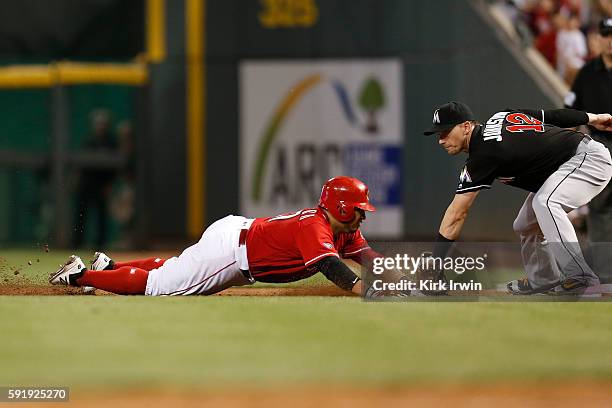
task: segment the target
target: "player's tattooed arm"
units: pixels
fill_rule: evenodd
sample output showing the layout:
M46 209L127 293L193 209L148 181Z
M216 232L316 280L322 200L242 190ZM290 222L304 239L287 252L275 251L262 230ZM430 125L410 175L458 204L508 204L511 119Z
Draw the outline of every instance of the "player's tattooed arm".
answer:
M339 258L332 256L327 256L320 260L315 264L312 267L324 274L327 278L339 287L345 290L357 293L361 293L361 285L359 284L360 278L351 271Z

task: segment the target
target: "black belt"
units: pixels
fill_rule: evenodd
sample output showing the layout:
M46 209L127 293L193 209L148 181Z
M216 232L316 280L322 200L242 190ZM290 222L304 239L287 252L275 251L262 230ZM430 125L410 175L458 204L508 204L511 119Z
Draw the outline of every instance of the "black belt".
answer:
M244 270L240 269L240 271L246 279L253 283L255 282L255 280L251 274L249 270Z
M246 240L249 229L242 229L240 230L239 239L239 246L242 246L246 244Z

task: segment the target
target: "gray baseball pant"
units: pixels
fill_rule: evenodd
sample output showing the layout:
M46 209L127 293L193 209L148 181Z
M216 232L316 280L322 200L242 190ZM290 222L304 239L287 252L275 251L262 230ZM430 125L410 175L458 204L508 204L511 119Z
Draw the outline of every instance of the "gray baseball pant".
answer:
M603 283L612 283L612 183L609 183L606 188L589 203L589 212L587 216L587 228L590 244L588 249L592 260L591 264ZM612 147L612 138L601 135L601 136L594 132L591 136L610 150Z
M609 150L599 142L586 138L579 145L575 155L550 176L536 193L529 193L514 222L513 228L520 238L523 263L530 284L535 288L554 284L570 277L583 280L590 285L598 284L600 280L584 259L575 231L567 215L572 210L589 202L606 187L612 176L612 161Z

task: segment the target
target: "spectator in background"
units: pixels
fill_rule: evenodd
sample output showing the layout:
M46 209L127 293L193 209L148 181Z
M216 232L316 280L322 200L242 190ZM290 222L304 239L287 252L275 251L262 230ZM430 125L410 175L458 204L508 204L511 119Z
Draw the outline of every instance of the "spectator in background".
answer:
M554 29L553 23L552 19L555 11L555 4L554 0L538 0L535 6L530 11L530 25L536 37L548 33Z
M567 18L575 15L578 19L578 27L582 27L583 16L585 13L585 7L583 7L583 0L558 0L557 5L558 7L557 12Z
M585 64L578 74L570 92L565 99L565 105L571 108L598 113L607 113L612 112L612 18L608 18L601 21L599 25L599 38L601 49L601 55ZM609 184L602 192L589 203L589 213L587 217L587 223L588 235L591 243L595 243L591 249L593 261L593 269L599 273L601 281L607 283L612 282L612 211L612 184ZM612 149L612 132L605 132L590 128L592 138ZM607 244L597 244L602 242Z
M531 25L535 38L534 46L547 60L551 65L556 66L556 38L560 17L554 14L555 8L555 3L551 0L540 0L530 14Z
M95 247L104 248L108 239L107 225L108 211L108 202L112 190L112 186L115 176L115 171L107 168L86 167L80 170L78 183L76 189L77 201L75 223L75 233L73 239L73 245L76 249L82 246L84 238L84 227L86 222L91 222L91 211L94 211L96 228ZM84 142L83 150L91 153L116 152L117 148L116 141L111 129L111 120L109 112L102 109L91 112L92 132Z
M134 244L135 204L135 144L132 123L128 120L121 121L117 128L117 132L119 144L119 150L124 161L124 165L119 175L112 198L110 211L114 219L119 226L120 230L118 246L123 249L131 249Z
M571 84L573 78L572 71L576 69L571 66L581 65L576 58L567 56L565 51L575 55L577 50L575 46L583 41L579 39L588 33L587 44L587 55L580 58L588 60L598 55L598 47L591 31L596 29L598 23L603 18L612 17L612 0L498 0L497 4L513 22L521 40L527 45L533 45L546 59L554 67L561 65L562 76ZM557 63L557 37L560 30L564 31L562 35L561 43L566 45L569 40L574 46L568 50L562 44L563 60ZM583 35L579 35L574 27L582 31ZM571 29L566 27L570 18ZM565 31L573 32L570 36ZM578 21L572 21L575 16ZM569 63L569 72L567 69Z
M567 84L571 85L578 71L582 67L587 56L587 45L586 38L580 29L580 21L577 15L573 14L566 18L559 14L559 18L561 23L556 39L556 49L557 71Z
M602 20L606 18L612 17L612 0L593 0L591 16L590 20L591 22L591 26L595 26Z
M119 150L125 161L124 169L121 175L121 179L129 183L133 183L135 170L135 145L133 133L133 127L130 120L122 120L117 127L117 131L119 143Z
M587 35L587 39L588 51L587 61L589 61L600 56L602 52L602 46L599 33L597 29L590 29Z

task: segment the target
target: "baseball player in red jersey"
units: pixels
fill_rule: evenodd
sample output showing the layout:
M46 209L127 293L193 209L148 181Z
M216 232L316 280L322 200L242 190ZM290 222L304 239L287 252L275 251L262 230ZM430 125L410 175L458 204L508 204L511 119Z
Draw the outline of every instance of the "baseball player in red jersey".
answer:
M433 117L433 126L425 135L438 134L438 143L452 156L464 152L470 154L460 175L455 196L442 219L433 256L444 257L462 229L469 210L480 190L490 188L494 180L529 191L528 195L513 225L521 240L521 252L527 277L509 282L507 288L510 293L520 295L548 292L554 288L556 293L581 293L589 286L597 286L600 280L586 262L581 251L576 234L566 213L587 203L604 189L612 177L612 160L608 149L588 136L567 128L588 124L601 130L612 131L612 114L593 114L571 109L535 110L507 110L495 113L485 124L478 123L469 107L459 102L451 102L437 108Z
M307 278L320 272L342 289L361 294L361 280L339 258L351 259L361 264L379 255L369 247L359 229L361 224L366 218L366 212L372 212L376 210L369 200L367 186L358 179L341 176L328 180L323 186L318 207L306 209L274 217L250 219L240 216L228 216L215 222L205 230L199 242L186 249L177 257L166 259L154 258L116 263L103 253L96 253L91 269L87 269L81 259L74 255L55 273L50 276L49 283L56 285L89 286L119 294L142 294L154 296L179 295L211 295L233 286L251 285L255 282L291 282Z

